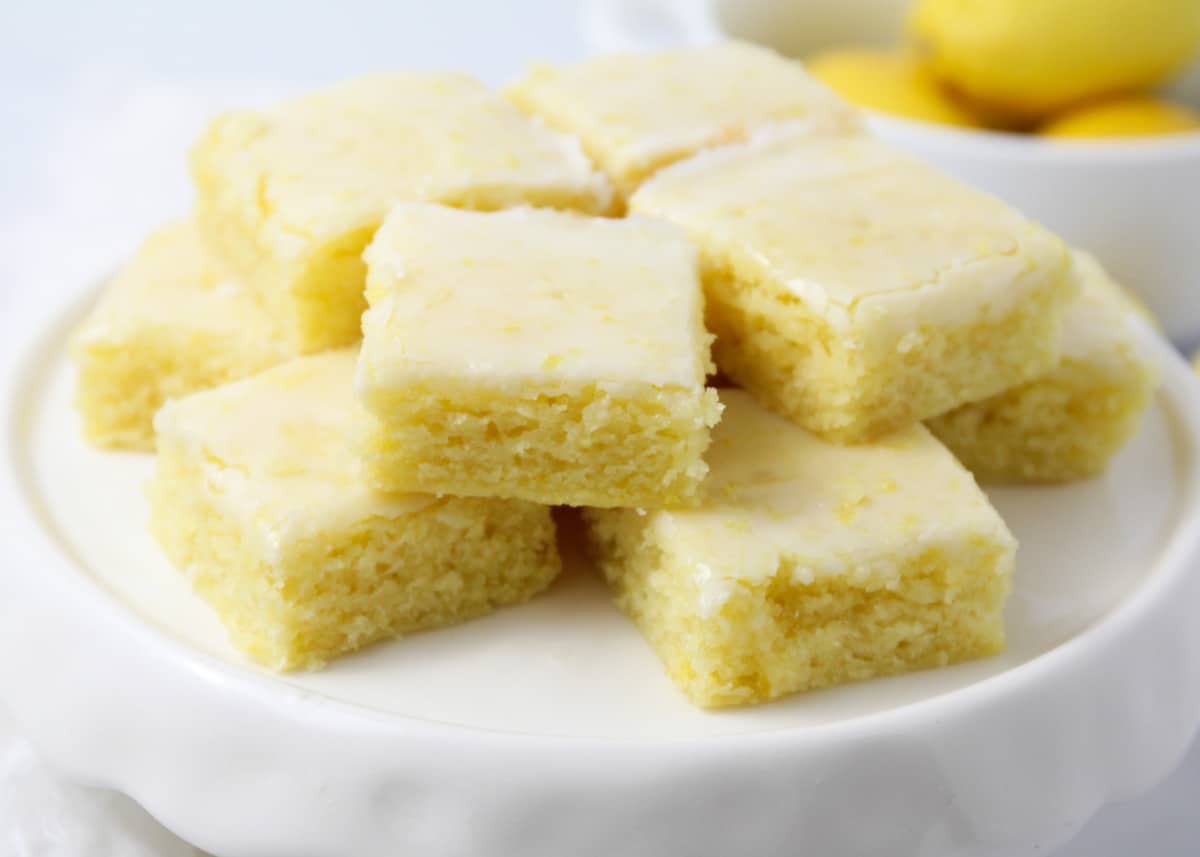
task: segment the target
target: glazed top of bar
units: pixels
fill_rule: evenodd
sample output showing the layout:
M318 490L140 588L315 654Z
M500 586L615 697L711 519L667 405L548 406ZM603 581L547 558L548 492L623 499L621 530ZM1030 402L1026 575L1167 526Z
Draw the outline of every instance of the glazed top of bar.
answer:
M661 538L676 555L691 559L701 582L771 578L785 564L802 583L833 575L846 576L851 584L897 585L903 561L929 548L941 553L930 561L954 562L953 550L985 542L1010 550L1016 542L969 472L919 423L871 444L844 446L829 443L765 409L743 390L721 390L725 411L705 460L711 465L703 504L695 509L652 512Z
M764 285L798 299L833 322L849 323L865 314L890 315L919 306L916 323L971 322L982 314L1005 315L1036 286L1068 276L1068 251L1063 242L994 197L971 188L908 155L870 138L832 138L802 133L769 133L743 144L713 150L662 171L631 198L631 210L665 218L683 226L701 246L709 270Z
M252 341L264 350L277 346L281 355L285 354L281 335L271 317L258 303L251 291L225 272L202 242L193 224L185 219L164 224L151 233L133 256L111 280L95 308L74 338L77 344L120 342L127 336L160 326L179 332L198 330Z
M858 112L805 72L801 64L758 46L734 41L705 46L683 48L655 53L629 53L598 56L570 66L536 65L506 90L511 100L567 131L578 134L591 154L624 185L667 162L711 146L740 139L759 129L781 123L798 122L832 131L856 132L862 124Z
M447 387L459 382L569 383L649 384L693 389L702 385L710 365L696 250L680 231L668 224L643 218L615 220L524 208L494 213L467 212L434 205L407 204L395 208L366 252L368 311L364 317L364 344L359 377L360 389L385 391L389 384L431 381Z
M585 208L606 211L612 191L605 178L595 170L575 139L540 126L468 74L401 72L373 75L346 81L261 111L236 111L216 118L193 151L193 170L210 178L229 207L252 207L266 234L258 237L283 257L299 252L314 238L336 236L347 230L376 225L395 201L434 200L449 204L488 208L560 198L576 200Z
M395 517L426 507L436 499L423 495L387 495L369 489L359 477L359 460L351 452L349 442L357 406L351 390L357 349L346 349L293 360L253 377L169 402L155 418L161 448L184 457L186 465L198 468L208 497L243 522L245 532L259 532L267 549L372 515Z

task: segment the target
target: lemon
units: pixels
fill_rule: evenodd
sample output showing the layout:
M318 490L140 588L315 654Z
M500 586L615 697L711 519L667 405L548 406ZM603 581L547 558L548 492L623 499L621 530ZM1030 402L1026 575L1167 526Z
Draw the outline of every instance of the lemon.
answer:
M1200 113L1185 107L1148 96L1132 96L1082 107L1054 118L1039 129L1039 133L1047 136L1094 138L1160 135L1200 130Z
M910 54L864 49L838 49L824 52L809 58L805 63L808 71L847 100L865 107L910 118L972 128L981 124L977 119L943 90L933 76Z
M990 110L1015 119L1039 120L1081 101L1112 94L1148 88L1168 78L1188 61L1200 41L1200 0L918 0L910 13L910 29L920 50L940 78Z

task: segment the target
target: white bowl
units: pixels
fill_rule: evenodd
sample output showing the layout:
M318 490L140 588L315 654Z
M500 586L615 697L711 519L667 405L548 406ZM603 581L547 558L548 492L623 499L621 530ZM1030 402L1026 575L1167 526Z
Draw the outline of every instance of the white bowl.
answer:
M0 340L0 412L3 435L0 493L0 697L45 755L79 779L127 792L179 835L222 857L392 857L399 853L459 857L662 857L774 857L799 850L821 856L992 857L1054 847L1069 837L1105 802L1135 796L1176 765L1200 722L1200 623L1200 384L1175 352L1146 331L1163 364L1166 385L1139 433L1103 479L1057 488L1007 488L990 494L1021 542L1006 654L979 662L803 695L754 709L706 714L687 705L630 623L611 606L605 587L578 561L544 597L483 620L370 648L321 672L275 676L251 666L230 647L220 625L146 534L144 484L153 463L147 455L96 452L83 444L71 402L73 375L63 351L66 334L91 299L84 291L69 309L15 319Z
M1200 132L1153 139L1099 142L1060 142L1019 135L956 129L872 113L871 125L878 135L913 152L970 183L1003 198L1078 245L1094 252L1115 276L1142 296L1175 342L1185 347L1200 345L1200 169ZM788 55L800 56L829 45L898 43L909 0L594 0L588 12L589 39L596 50L642 49L736 37L766 43ZM1179 88L1179 97L1200 99L1199 67Z

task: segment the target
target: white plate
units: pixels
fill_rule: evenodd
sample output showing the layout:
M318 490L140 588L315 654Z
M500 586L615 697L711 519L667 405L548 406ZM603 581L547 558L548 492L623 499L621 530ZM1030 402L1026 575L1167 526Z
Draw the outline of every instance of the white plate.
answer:
M70 312L23 324L28 342L4 362L5 452L12 477L0 485L0 509L7 530L0 581L0 691L23 727L50 757L79 777L129 792L176 833L223 857L377 857L397 854L547 857L699 855L986 855L1061 843L1102 804L1148 788L1176 764L1200 720L1200 447L1200 387L1183 362L1163 345L1164 389L1139 433L1103 479L1063 488L1005 488L990 493L1022 544L1009 616L1010 650L987 661L800 696L758 709L708 713L687 706L632 627L611 606L603 587L578 560L543 598L471 624L374 647L317 673L277 676L256 669L230 648L214 615L194 597L143 530L148 456L95 452L82 444L71 402L73 377L63 353L66 332L89 298L83 296Z

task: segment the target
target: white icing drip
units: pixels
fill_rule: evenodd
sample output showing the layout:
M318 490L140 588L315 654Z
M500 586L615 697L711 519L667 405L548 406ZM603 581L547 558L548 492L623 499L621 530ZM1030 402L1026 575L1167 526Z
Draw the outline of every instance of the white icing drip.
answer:
M709 566L703 563L696 563L692 578L697 590L697 613L703 618L708 619L716 615L736 590L737 582L731 579L717 576Z

